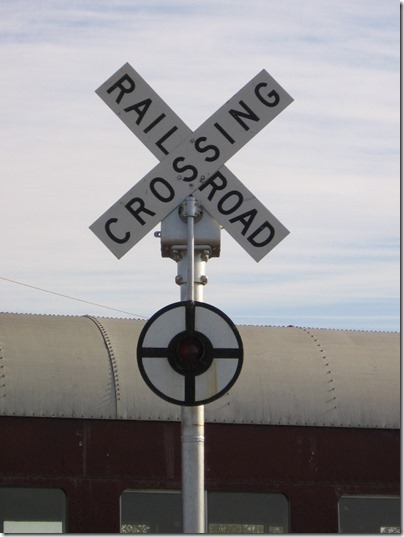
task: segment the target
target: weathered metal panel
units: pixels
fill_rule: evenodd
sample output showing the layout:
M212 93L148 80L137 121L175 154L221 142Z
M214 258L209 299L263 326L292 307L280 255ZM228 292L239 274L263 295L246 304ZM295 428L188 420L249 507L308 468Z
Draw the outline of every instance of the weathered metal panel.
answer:
M31 315L1 314L0 319L0 346L3 381L3 392L0 402L2 415L77 417L112 417L116 415L114 387L111 374L111 366L107 350L94 323L87 318Z
M330 405L333 409L335 424L352 427L400 427L400 342L399 333L394 333L326 330L311 329L306 331L312 338L320 353L323 369L328 377L329 393L331 397Z
M206 491L272 492L285 494L290 503L291 531L299 533L338 533L338 499L345 495L400 495L400 432L396 430L359 429L355 428L236 425L207 423L205 433ZM179 423L114 420L0 417L0 486L27 487L57 487L65 490L67 501L67 532L119 533L120 497L124 490L181 490L181 428Z
M310 329L290 327L285 328L263 327L239 327L245 350L244 367L239 379L227 398L217 401L217 413L211 412L213 404L207 408L207 420L230 421L237 416L236 421L247 423L265 423L289 425L398 428L400 424L400 334L392 333Z
M400 341L398 333L389 333L311 329L291 327L267 327L241 326L239 331L243 341L245 357L243 369L238 380L228 394L205 406L206 422L381 428L400 428ZM146 386L138 370L136 360L136 345L145 321L102 318L14 314L2 313L0 317L0 415L177 421L180 417L179 407L162 400Z
M151 400L156 399L160 401L144 384L137 367L136 352L137 340L146 321L134 320L125 320L99 317L91 318L98 326L109 351L111 366L110 371L115 387L116 407L114 417L118 419L141 419L147 412Z

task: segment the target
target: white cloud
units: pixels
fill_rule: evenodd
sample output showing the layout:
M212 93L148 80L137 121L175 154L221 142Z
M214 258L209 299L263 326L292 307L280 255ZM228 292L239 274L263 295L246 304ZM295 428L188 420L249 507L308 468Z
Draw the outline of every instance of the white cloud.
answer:
M159 258L159 241L150 234L118 262L87 227L157 163L155 159L93 92L97 87L128 60L193 130L261 69L266 68L294 98L295 102L226 164L292 233L258 265L226 234L222 234L222 258L211 260L206 267L210 281L205 291L206 300L237 316L267 322L266 311L293 316L293 304L298 304L300 324L312 318L317 304L317 323L326 304L328 318L348 327L398 328L399 142L399 13L395 1L332 0L170 1L165 0L69 2L6 0L0 3L0 60L2 67L0 114L2 172L0 218L2 229L2 276L94 302L148 315L179 298L179 288L174 284L175 262ZM3 309L16 311L81 312L88 306L0 280Z

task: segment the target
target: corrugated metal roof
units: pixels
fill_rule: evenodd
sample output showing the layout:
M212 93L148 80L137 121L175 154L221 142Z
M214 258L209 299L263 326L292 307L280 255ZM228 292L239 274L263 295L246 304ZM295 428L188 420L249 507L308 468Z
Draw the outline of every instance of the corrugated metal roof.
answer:
M239 330L244 344L244 365L240 377L228 394L205 407L206 422L383 428L398 428L400 424L400 341L398 333L352 331L283 327L241 326ZM179 420L180 408L162 400L146 386L137 368L136 345L145 321L103 318L16 314L0 313L0 415L143 420Z

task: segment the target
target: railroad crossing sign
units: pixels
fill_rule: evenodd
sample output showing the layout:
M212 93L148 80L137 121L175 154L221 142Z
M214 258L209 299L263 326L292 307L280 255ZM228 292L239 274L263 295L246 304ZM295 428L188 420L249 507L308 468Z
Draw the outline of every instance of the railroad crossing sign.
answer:
M291 96L264 70L259 73L193 133L160 97L151 88L129 64L125 64L96 91L106 103L155 155L162 161L89 227L117 258L121 257L182 202L192 192L203 206L257 262L290 233L243 184L239 179L222 165L293 101Z
M243 348L241 338L234 324L223 312L211 305L202 302L187 301L175 303L165 307L152 316L143 329L139 337L137 349L137 358L139 369L144 380L153 392L165 400L178 405L187 406L203 405L219 398L231 388L239 376L243 361Z

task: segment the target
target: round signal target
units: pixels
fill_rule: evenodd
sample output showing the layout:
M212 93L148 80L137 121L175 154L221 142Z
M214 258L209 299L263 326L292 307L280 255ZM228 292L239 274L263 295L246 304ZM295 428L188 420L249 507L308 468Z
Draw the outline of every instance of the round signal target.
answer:
M217 399L226 393L235 383L241 371L243 360L243 345L238 330L229 317L212 305L195 301L183 301L169 305L154 314L144 327L139 338L137 348L137 359L140 372L144 380L153 392L165 400L178 405L189 406L203 405Z

